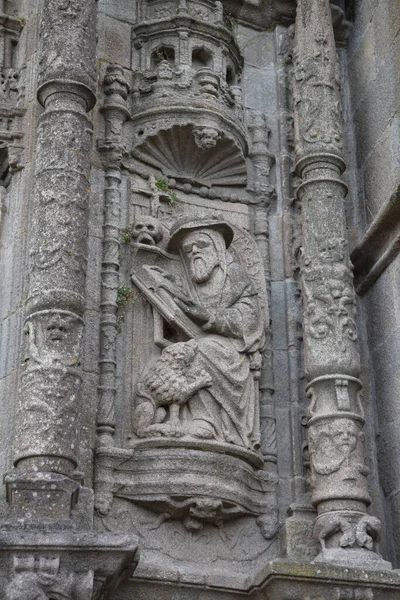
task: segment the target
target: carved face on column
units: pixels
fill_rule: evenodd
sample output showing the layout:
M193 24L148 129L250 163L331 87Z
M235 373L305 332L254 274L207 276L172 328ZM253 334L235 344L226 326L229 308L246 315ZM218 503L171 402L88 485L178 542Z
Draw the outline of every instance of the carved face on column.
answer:
M132 236L135 242L154 246L158 244L163 238L163 231L162 226L158 220L152 217L148 216L143 216L136 220L133 226L132 232Z
M27 323L27 326L25 331L28 336L28 354L27 358L39 363L49 362L54 363L60 363L71 366L75 364L79 361L80 351L80 345L83 329L83 325L81 321L75 317L67 313L59 312L45 312L34 315Z
M310 440L313 455L319 458L313 461L313 466L316 472L325 475L338 471L343 464L348 464L352 455L356 449L361 435L359 428L353 420L346 418L341 418L333 421L314 425L310 430Z
M347 245L346 240L342 239L333 239L320 244L320 253L321 261L326 264L342 262L344 261L344 249Z

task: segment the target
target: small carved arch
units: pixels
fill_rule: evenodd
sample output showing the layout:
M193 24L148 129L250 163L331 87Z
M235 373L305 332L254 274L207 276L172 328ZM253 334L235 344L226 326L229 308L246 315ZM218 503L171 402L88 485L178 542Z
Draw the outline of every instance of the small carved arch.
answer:
M197 47L192 50L192 65L193 69L197 70L203 68L213 68L213 56L212 52L207 49L203 47Z
M172 66L175 65L175 47L171 46L164 45L157 48L152 52L151 57L151 65L153 70L157 68L161 62L166 61Z

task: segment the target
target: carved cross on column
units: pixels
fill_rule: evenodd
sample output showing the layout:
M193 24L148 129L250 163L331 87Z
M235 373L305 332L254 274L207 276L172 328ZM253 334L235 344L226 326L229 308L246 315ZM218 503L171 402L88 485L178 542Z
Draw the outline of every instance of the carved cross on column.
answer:
M364 414L361 395L360 364L355 317L356 307L352 268L347 247L344 202L347 189L341 178L345 165L342 154L342 135L340 75L328 0L298 0L294 62L294 113L297 172L302 179L298 192L302 207L302 280L305 362L308 383L307 392L310 401L308 426L311 466L312 502L319 512L314 529L323 549L317 560L356 565L392 568L373 552L381 523L366 512L370 503L364 454Z

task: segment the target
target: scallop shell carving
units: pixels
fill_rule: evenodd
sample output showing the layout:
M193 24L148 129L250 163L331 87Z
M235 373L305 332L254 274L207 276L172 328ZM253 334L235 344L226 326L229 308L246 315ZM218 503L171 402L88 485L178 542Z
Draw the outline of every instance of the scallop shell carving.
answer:
M180 180L184 180L206 186L221 186L225 187L246 185L247 173L244 156L234 142L226 137L219 139L213 148L201 148L196 144L192 126L174 126L170 129L159 131L156 135L148 137L145 142L137 146L132 153L135 158L160 170L164 175Z

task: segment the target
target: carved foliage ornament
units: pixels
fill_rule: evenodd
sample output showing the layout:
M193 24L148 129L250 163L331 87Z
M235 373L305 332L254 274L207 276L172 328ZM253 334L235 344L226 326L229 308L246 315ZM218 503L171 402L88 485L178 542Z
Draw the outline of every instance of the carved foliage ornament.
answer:
M356 342L357 336L355 318L356 310L352 268L349 262L347 250L347 240L337 238L319 242L319 251L317 257L313 260L307 256L303 256L302 267L306 307L306 316L305 325L307 332L311 337L319 340L334 337L342 352L346 352L348 342Z

